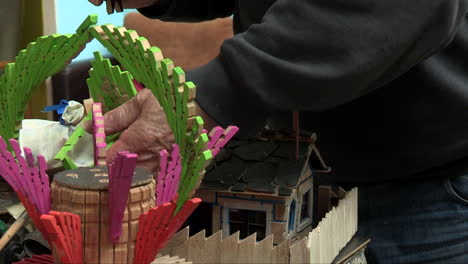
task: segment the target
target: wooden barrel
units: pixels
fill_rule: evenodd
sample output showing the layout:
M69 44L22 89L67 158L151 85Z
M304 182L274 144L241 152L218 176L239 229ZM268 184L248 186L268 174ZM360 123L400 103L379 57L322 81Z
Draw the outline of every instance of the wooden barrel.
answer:
M155 191L155 184L152 175L146 170L137 168L134 175L127 205L122 222L122 234L118 243L111 243L109 238L108 209L108 176L106 167L94 167L92 168L81 168L61 172L55 175L52 185L52 209L56 211L62 211L75 213L81 217L83 241L83 257L84 263L98 263L102 264L115 263L133 263L134 250L139 216L154 206Z

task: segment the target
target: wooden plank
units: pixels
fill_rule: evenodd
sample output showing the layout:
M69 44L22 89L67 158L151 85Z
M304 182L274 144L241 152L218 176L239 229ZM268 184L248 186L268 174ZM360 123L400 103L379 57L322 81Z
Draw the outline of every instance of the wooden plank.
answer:
M62 211L67 212L74 212L74 210L72 202L72 193L73 189L63 187L60 189L61 203L62 204L61 207Z
M320 261L320 246L319 237L320 227L317 227L309 233L308 240L309 246L308 244L310 255L310 257L309 258L311 263L319 263Z
M141 204L143 210L142 213L149 211L150 209L154 207L154 195L152 195L152 190L154 187L154 185L146 185L140 187L142 193L142 197Z
M53 181L51 185L52 195L52 210L59 211L63 211L62 208L61 197L60 192L61 194L60 189L61 187Z
M209 237L205 240L204 259L204 263L220 263L221 259L221 250L222 232L220 229L219 231L215 233Z
M114 254L113 249L114 251L113 245L110 240L108 230L109 232L109 221L108 223L109 215L109 207L108 200L109 200L107 192L100 192L100 226L99 230L100 236L100 249L99 247L100 253L100 263L114 263Z
M255 263L254 260L255 251L256 237L256 232L248 237L240 241L238 246L238 250L237 263L243 263L241 264L248 263Z
M154 264L157 263L167 263L167 262L171 257L167 255L159 256L159 253L158 256L152 263Z
M136 241L136 235L138 231L138 218L141 214L142 210L139 203L132 203L128 205L128 233L129 231L128 237L132 242L128 243L127 252L128 252L127 259L128 263L133 263L133 259L135 251L135 242L132 241Z
M273 250L273 235L270 235L264 239L256 244L255 247L254 259L254 263L271 263L272 256Z
M85 236L85 226L86 206L85 200L86 192L83 190L73 190L72 193L72 206L74 209L73 213L74 213L79 216L81 220L81 224L80 226L82 238L86 237ZM82 243L83 245L82 246L84 247L84 243ZM84 242L84 239L81 241Z
M99 247L100 227L99 223L100 219L100 211L99 207L100 203L100 197L99 192L95 191L86 191L85 202L86 202L85 215L85 221L86 219L85 228L85 232L86 236L84 238L85 243L84 254L84 263L88 263L92 264L95 263L99 263Z
M289 255L290 251L289 244L290 243L289 240L285 240L285 241L278 245L279 246L274 247L272 254L272 263L277 264L289 263Z
M187 243L187 260L192 262L195 263L205 263L204 260L204 254L203 254L205 247L205 230L203 230L191 237L189 239Z
M189 236L189 227L186 227L175 234L171 240L170 244L170 248L171 252L170 255L174 256L178 256L182 258L186 258L187 256L187 243Z
M273 243L278 245L279 244L283 242L285 240L284 235L284 234L286 230L286 223L275 222L271 222L271 232L274 236L274 239Z
M305 237L292 245L291 244L290 251L290 261L289 263L293 264L297 264L310 263L310 252L308 248L308 239L309 238ZM334 235L330 234L329 234L331 238Z
M221 256L221 263L228 264L237 263L238 257L239 232L236 232L222 241L221 246L221 251L222 249Z
M129 224L128 228L129 234L129 239L131 239L131 241L132 242L128 243L127 250L128 255L127 256L128 263L133 263L134 256L135 250L135 243L136 235L138 231L138 219L131 219L133 220L129 220Z
M329 222L328 220L330 219L327 214L322 220L321 224L324 232L321 241L321 249L322 257L323 255L322 261L329 263L332 261L333 257L330 256L330 245L331 239L329 233L330 229L329 226Z
M141 205L142 196L142 192L140 187L135 187L130 189L128 209L127 208L128 213L129 221L128 219L129 225L128 223L129 238L132 242L128 244L127 250L128 254L127 258L128 262L126 263L133 263L134 256L135 250L135 243L136 237L138 230L138 226L139 216L143 213L143 209Z
M149 189L149 204L150 208L156 207L155 206L155 196L156 186L156 182L154 179L149 183L147 185Z
M185 262L187 261L183 258L179 258L178 256L170 256L164 255L166 256L161 256L157 258L156 259L152 264L190 264L193 262Z

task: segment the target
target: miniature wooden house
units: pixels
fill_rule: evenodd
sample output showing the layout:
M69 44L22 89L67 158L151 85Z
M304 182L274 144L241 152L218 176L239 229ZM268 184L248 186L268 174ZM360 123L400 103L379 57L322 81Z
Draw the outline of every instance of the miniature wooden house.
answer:
M222 229L223 238L239 231L241 240L256 232L257 242L272 234L274 235L274 244L276 245L287 239L297 240L312 230L313 208L313 187L312 172L309 166L309 157L317 157L318 151L314 143L303 143L299 144L298 159L295 158L296 144L292 142L280 142L256 140L234 140L216 157L215 161L207 170L206 174L196 195L202 199L203 203L195 213L189 222L192 231L196 232L205 229L208 235Z

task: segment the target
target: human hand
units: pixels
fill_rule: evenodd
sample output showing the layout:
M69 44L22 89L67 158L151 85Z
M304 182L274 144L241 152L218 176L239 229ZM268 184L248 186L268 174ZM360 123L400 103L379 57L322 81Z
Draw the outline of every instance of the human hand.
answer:
M141 8L151 6L157 3L160 0L122 0L123 8L127 9L134 8ZM88 0L88 1L97 6L101 5L105 0Z
M119 107L110 111L104 115L104 123L106 135L122 132L119 139L107 150L106 157L107 164L112 162L116 154L120 151L127 151L138 154L137 166L145 168L155 173L159 165L159 152L164 149L170 150L172 145L175 141L164 111L151 91L147 89L143 89L137 95L127 102ZM82 125L87 132L92 132L92 122L84 122Z

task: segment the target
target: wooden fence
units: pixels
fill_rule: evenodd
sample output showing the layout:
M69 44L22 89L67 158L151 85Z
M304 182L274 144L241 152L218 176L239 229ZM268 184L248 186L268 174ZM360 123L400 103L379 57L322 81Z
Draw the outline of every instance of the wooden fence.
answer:
M181 258L180 258L177 256L159 256L151 263L154 264L192 264L192 262L186 262L185 259Z
M309 233L308 240L308 247L310 251L310 263L331 263L338 254L341 249L348 243L357 231L358 223L358 191L356 188L347 193L346 197L339 202L338 206L329 211L316 228Z
M353 189L340 202L338 206L332 209L309 235L292 243L289 239L276 246L273 245L273 234L260 241L256 242L256 233L240 241L238 232L222 240L222 230L208 237L205 236L205 230L189 237L189 227L178 232L161 252L161 255L176 256L194 264L211 263L223 263L227 264L240 263L290 263L294 264L313 263L330 263L353 236L357 230L357 189Z

